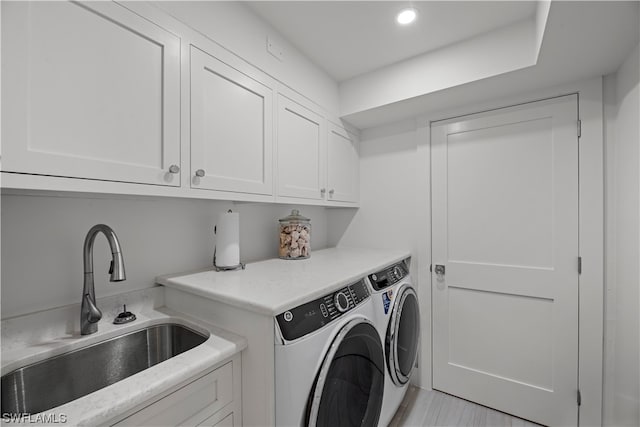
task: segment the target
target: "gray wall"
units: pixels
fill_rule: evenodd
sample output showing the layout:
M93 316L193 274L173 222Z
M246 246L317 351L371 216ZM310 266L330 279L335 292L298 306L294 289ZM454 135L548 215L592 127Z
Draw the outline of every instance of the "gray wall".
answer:
M421 309L421 354L418 366L418 375L412 376L412 381L424 388L431 388L431 295L429 266L430 260L430 243L429 164L429 135L426 121L408 120L391 125L363 131L361 138L360 161L360 189L361 201L359 210L333 209L328 211L329 225L329 244L333 246L358 247L410 250L413 254L411 264L413 283L419 294Z
M277 220L291 212L292 206L268 204L238 203L181 199L118 197L40 195L36 196L4 194L1 201L1 247L2 253L1 286L1 317L5 318L80 302L83 279L82 250L85 235L91 226L98 223L108 224L116 231L122 246L126 265L127 281L119 283L109 283L107 277L110 255L106 239L100 235L96 240L94 258L95 281L97 296L101 297L154 286L154 276L204 268L211 265L214 244L213 229L218 214L230 208L240 213L240 248L242 261L254 261L277 256L278 243ZM326 208L300 206L300 212L312 219L312 251L327 246Z
M640 426L640 206L640 102L639 75L640 61L639 57L640 45L637 45L616 74L606 76L604 83L606 156L606 283L605 306L605 381L604 424L614 426Z

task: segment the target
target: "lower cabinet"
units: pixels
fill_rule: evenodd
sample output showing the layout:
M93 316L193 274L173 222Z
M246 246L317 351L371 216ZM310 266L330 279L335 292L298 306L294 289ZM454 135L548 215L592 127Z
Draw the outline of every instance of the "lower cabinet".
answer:
M193 426L228 427L241 425L240 378L240 357L238 356L220 367L196 379L175 391L149 404L141 409L111 425L116 426Z
M203 422L199 424L199 426L216 427L232 427L238 424L234 424L234 413L232 412L226 415L224 410L222 414L215 414L210 417Z

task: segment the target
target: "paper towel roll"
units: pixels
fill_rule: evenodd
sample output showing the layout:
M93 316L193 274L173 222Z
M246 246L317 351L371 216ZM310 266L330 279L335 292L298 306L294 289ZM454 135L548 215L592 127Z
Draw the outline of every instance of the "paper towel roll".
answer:
M232 267L240 265L239 236L239 214L234 212L229 211L224 213L219 214L216 229L215 265L219 267Z

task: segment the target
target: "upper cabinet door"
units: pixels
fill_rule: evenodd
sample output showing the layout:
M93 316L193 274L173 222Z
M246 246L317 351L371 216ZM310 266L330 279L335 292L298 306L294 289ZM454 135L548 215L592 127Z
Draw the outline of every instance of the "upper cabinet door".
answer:
M328 153L327 157L328 169L328 201L349 202L356 203L359 198L359 163L358 142L355 137L349 133L342 127L329 122L328 140L327 147Z
M2 2L2 124L2 171L127 182L179 186L180 140L180 38L113 2Z
M273 120L272 111L273 94L271 89L211 56L192 46L191 52L191 157L192 187L216 190L269 195L273 195L273 183L272 148L273 144L272 125Z
M277 132L278 172L278 196L292 197L321 200L325 198L326 188L326 120L319 115L281 95L278 99L278 128Z

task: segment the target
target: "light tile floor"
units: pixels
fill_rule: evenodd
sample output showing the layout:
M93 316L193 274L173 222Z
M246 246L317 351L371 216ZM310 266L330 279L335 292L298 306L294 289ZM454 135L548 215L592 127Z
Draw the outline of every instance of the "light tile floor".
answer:
M424 390L411 386L408 391L400 407L389 425L391 427L442 426L442 427L459 426L490 427L540 427L539 425L441 392L433 390Z

